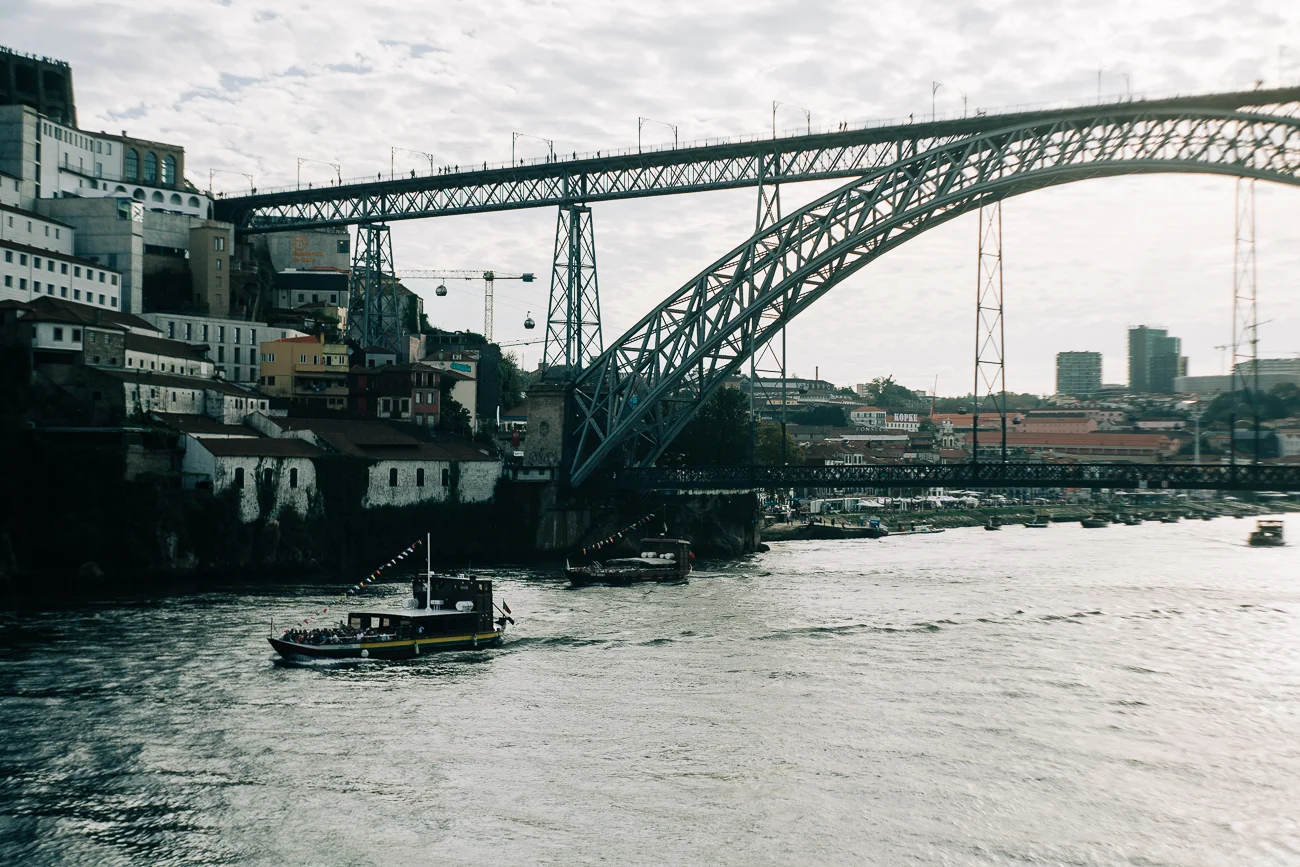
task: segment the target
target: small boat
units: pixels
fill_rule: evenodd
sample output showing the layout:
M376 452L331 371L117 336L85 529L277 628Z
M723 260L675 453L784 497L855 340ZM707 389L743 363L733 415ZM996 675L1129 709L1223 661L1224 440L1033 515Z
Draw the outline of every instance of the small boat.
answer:
M495 606L491 581L473 576L436 576L426 567L426 574L412 580L412 598L406 599L401 607L352 611L337 627L312 629L293 627L267 639L277 653L284 658L348 659L353 658L404 659L441 651L475 649L496 646L501 643L508 623L513 623L508 607L504 607L499 618L493 619Z
M1121 524L1125 521L1124 517L1117 513L1109 517L1109 522L1113 524Z
M1135 526L1140 525L1144 522L1141 517L1134 515L1127 515L1122 518L1122 523L1127 526Z
M1029 521L1023 523L1026 528L1047 528L1050 524L1046 517L1039 515L1036 515Z
M930 524L919 523L913 525L908 529L901 528L894 531L890 531L889 535L921 535L943 533L945 528L937 528Z
M1159 518L1161 523L1169 524L1178 523L1181 518L1177 515L1164 515Z
M983 527L987 531L1001 531L1001 523L995 518L990 518Z
M659 537L641 539L639 556L613 559L581 566L572 566L566 561L565 575L575 587L596 584L621 585L642 582L673 582L685 580L691 571L689 541Z
M1210 513L1205 513L1199 516L1202 521L1212 521L1216 516Z
M1082 527L1087 528L1105 528L1110 522L1104 517L1093 516L1093 517L1082 519L1080 522Z
M1256 529L1249 535L1248 544L1255 547L1277 547L1285 545L1284 536L1284 522L1280 520L1261 519L1257 521Z

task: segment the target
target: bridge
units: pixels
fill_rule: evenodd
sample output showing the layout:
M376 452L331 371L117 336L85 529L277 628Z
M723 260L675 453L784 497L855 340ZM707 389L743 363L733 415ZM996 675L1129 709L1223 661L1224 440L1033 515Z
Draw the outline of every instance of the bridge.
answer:
M366 278L369 269L392 267L386 221L547 206L559 208L544 359L557 390L548 397L557 430L550 443L532 429L525 448L541 447L566 483L578 486L611 466L650 468L708 398L770 346L798 314L871 261L935 226L1013 196L1091 178L1150 173L1204 173L1300 185L1300 87L1029 111L603 155L545 159L306 189L285 189L217 200L215 213L248 233L355 224L359 228L352 304L366 331L356 337L385 345L396 335L392 280ZM755 233L686 282L607 347L600 329L592 202L739 188L758 188L759 216ZM779 210L780 183L842 179L844 185L786 215Z
M1042 488L1255 491L1300 492L1300 466L1253 464L1223 465L1090 463L1086 464L980 463L951 464L699 467L695 468L643 467L599 471L589 478L592 485L614 489L689 492L737 492L803 488L819 488L839 490L945 488Z

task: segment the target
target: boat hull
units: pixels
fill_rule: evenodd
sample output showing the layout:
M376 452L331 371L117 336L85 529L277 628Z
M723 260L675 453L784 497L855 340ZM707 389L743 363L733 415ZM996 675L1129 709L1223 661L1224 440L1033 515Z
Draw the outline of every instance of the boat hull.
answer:
M1285 545L1285 541L1281 539L1271 538L1260 538L1252 536L1248 540L1248 544L1253 547L1281 547Z
M690 570L682 571L677 570L658 572L643 571L639 572L600 572L578 568L566 569L565 575L573 586L589 586L596 585L619 586L637 583L672 583L685 581Z
M473 633L464 635L385 641L368 641L350 644L340 644L306 645L275 638L268 638L269 643L281 657L299 659L406 659L438 652L471 650L499 646L502 640L503 633L498 630L487 633Z

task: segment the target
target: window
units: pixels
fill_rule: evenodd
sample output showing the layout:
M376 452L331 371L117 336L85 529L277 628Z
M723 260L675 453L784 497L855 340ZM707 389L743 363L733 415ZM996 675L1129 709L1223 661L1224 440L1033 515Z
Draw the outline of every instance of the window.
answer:
M192 334L193 324L186 322L185 325L185 340L189 342L192 338Z
M168 335L168 339L175 339L175 321L168 321L167 325Z
M425 468L417 468L416 475L416 483L417 487L425 487Z
M398 483L398 470L394 468L389 469L389 487L396 487Z
M226 342L225 330L225 326L218 326L218 337L217 339L220 344Z
M38 256L34 256L32 262L34 269L41 269L41 258Z
M216 251L224 251L226 247L225 242L225 238L221 236L215 236L213 248Z
M256 329L250 329L250 345L256 346L257 342Z
M306 358L307 358L306 354L300 354L300 362L298 363L306 363Z
M202 341L206 343L209 338L209 326L206 324L201 325Z
M66 298L68 297L68 287L64 286L60 288L60 296Z
M298 472L297 468L290 468L289 480L290 482L290 488L297 488L298 480Z
M25 291L27 288L27 282L28 282L26 278L20 278L20 284L19 289Z
M86 335L87 341L92 344L97 343L97 335L93 332L87 332Z
M81 268L78 266L74 266L74 276L81 277Z
M224 355L224 345L217 345L217 363L224 363L225 360Z
M57 342L63 342L63 328L59 327L53 327L53 340Z
M244 467L235 467L234 480L233 484L235 488L240 489L244 487Z
M98 281L104 284L106 275L105 272L101 271L98 276Z
M71 340L75 342L81 340L81 330L74 327L71 331Z
M154 191L151 196L151 199L153 202L160 203L164 201L164 197L162 193L158 191Z
M74 289L74 300L81 300L81 289Z
M175 183L176 175L176 166L175 159L169 155L165 155L162 161L162 176L161 181L163 185L170 186ZM178 196L175 203L181 203Z
M222 270L222 261L219 257L214 260L214 268L219 271Z
M68 263L60 263L60 273L65 275L68 274Z
M264 484L268 485L272 485L274 482L273 470L269 468L264 471Z
M19 254L19 264L24 266L28 264L28 258L26 254Z
M441 474L441 478L442 486L449 487L450 483L450 474L449 469L442 469Z
M298 301L299 303L303 303L305 299L305 295L303 293L299 293L298 296Z
M133 180L138 178L138 153L133 149L128 148L125 153L124 158L124 166L123 173L125 178Z
M52 260L47 260L47 269L50 273L55 271L55 262Z
M241 348L238 346L236 346L233 351L233 361L236 365L241 363Z
M13 279L11 275L4 275L4 287L12 287L12 279Z
M5 257L4 261L8 263L13 263L13 251L6 250L5 253Z
M33 292L39 294L41 290L41 283L38 281L33 281Z
M336 253L349 253L349 238L342 238L337 241L337 246Z
M265 384L271 386L275 385L275 376L272 375L265 377Z
M200 206L200 202L198 198L194 196L190 196L188 200L189 207L198 209Z
M144 171L143 180L147 183L154 183L157 181L158 161L156 155L152 152L146 152L144 159Z
M105 304L105 297L103 294L99 294L98 297L98 302L101 306Z
M313 355L312 358L312 364L314 365L318 365L319 363L319 356L317 355Z

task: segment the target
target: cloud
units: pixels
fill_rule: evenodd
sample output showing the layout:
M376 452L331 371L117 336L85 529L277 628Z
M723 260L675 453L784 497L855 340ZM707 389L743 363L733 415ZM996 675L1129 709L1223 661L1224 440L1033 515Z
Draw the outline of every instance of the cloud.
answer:
M82 126L112 128L184 145L196 180L212 168L251 173L262 187L295 182L299 157L342 164L345 177L428 169L430 152L436 165L504 160L514 131L552 139L563 153L635 146L638 115L677 124L681 140L763 132L777 100L777 127L833 126L841 120L928 115L933 81L937 112L1007 105L1095 98L1099 83L1105 94L1231 90L1278 77L1277 44L1298 31L1300 7L1280 0L1073 4L1038 0L926 0L908 5L817 2L515 2L428 5L379 0L358 14L355 2L318 2L306 7L233 0L230 5L49 0L38 4L7 4L0 14L6 44L72 62ZM1055 351L1092 348L1106 353L1107 380L1124 378L1124 328L1142 322L1167 325L1182 337L1195 372L1213 372L1230 327L1232 181L1189 177L1143 177L1081 183L1013 199L1005 207L1009 385L1019 390L1050 391ZM893 371L911 385L963 391L972 381L975 217L968 215L927 233L877 261L817 303L790 327L791 366L848 384ZM595 222L607 340L753 231L754 192L740 191L596 205ZM398 265L546 272L551 262L555 213L547 210L399 223L394 228ZM1300 194L1259 188L1259 277L1265 353L1300 351L1300 298L1286 292L1300 263ZM430 299L431 318L450 328L481 327L481 302L465 287L456 300ZM550 280L505 289L540 322ZM496 330L502 340L525 339L523 312L500 306ZM1300 81L1300 38L1282 58L1282 77ZM303 162L303 179L318 184L334 174L328 164ZM787 209L815 195L809 188L789 185L782 192ZM668 141L672 132L659 126L645 132ZM537 155L545 144L520 138ZM234 190L239 177L219 174Z

